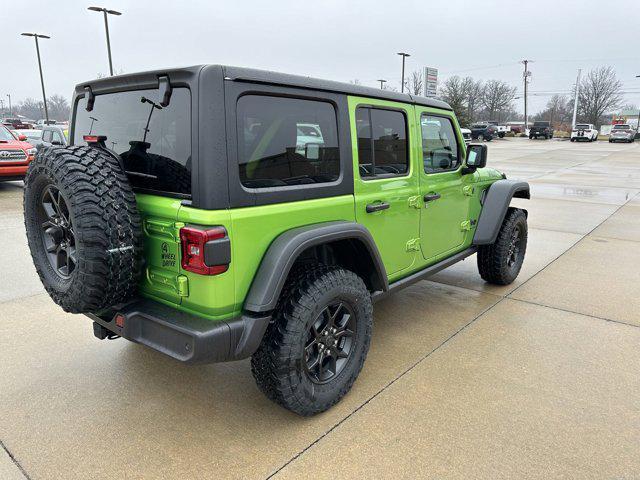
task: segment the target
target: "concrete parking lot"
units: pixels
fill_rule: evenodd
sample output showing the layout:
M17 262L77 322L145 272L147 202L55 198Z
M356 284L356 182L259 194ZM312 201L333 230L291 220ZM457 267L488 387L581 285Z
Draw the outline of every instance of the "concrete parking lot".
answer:
M480 279L473 257L376 305L373 343L368 360L351 393L335 408L314 418L300 418L272 404L255 387L247 362L186 367L147 348L124 341L99 341L93 337L91 323L85 317L66 314L46 296L32 266L22 226L21 183L0 184L0 259L2 267L0 310L0 479L229 478L555 478L640 478L640 145L505 139L489 143L489 164L531 183L532 200L516 202L529 210L529 244L523 270L515 283L507 287L489 286Z

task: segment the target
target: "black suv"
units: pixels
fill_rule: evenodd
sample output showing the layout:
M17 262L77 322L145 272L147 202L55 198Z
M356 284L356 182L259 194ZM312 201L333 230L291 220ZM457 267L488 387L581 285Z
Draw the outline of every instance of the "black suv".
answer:
M497 134L497 129L495 126L488 123L477 123L479 124L474 124L470 127L472 139L476 140L484 141L482 140L491 141Z
M529 134L529 139L536 139L539 137L544 137L545 139L549 139L553 138L554 131L552 126L549 121L536 121L530 129Z

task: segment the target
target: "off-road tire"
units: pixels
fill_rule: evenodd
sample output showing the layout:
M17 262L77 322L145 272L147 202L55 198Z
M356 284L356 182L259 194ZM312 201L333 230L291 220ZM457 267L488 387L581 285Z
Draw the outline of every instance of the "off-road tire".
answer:
M309 416L325 411L338 402L350 389L361 370L370 345L372 326L372 304L370 294L361 278L351 271L338 267L319 264L307 264L290 275L270 324L258 349L251 358L251 370L260 390L270 399L281 406L302 416ZM347 304L353 311L356 323L353 348L343 369L326 384L315 384L308 376L303 366L305 345L309 328L326 306L337 299Z
M140 277L142 242L141 221L137 209L134 193L117 159L100 149L86 146L69 146L65 147L46 147L39 150L26 175L23 207L28 242L35 267L46 290L54 301L66 311L74 313L96 312L106 307L126 301L134 294ZM68 208L75 241L76 264L74 269L67 278L60 275L52 265L45 250L42 229L44 214L41 204L45 189L52 184L62 195Z
M489 283L500 285L507 285L513 282L520 272L526 251L528 230L526 213L521 209L509 207L496 241L493 244L480 246L477 255L477 261L479 272L482 278ZM519 250L514 263L509 265L511 241L516 229L519 229L521 239L518 246Z

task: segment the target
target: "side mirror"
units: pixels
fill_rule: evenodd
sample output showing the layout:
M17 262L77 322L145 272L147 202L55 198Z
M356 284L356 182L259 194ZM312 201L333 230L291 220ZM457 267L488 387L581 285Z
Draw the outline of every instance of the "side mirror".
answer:
M482 168L486 166L487 158L487 146L483 144L470 144L467 149L466 165L463 170L463 174L474 173L478 168Z
M19 136L18 134L18 140L21 141L27 141L27 137L24 135L20 134Z

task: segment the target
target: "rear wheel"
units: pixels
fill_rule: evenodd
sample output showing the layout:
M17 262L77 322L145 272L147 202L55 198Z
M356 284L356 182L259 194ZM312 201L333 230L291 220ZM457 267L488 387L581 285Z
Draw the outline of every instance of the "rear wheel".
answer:
M509 208L497 238L493 244L480 246L477 256L477 262L480 275L487 282L499 285L507 285L513 282L520 272L526 251L528 231L526 214L522 209Z
M297 271L289 279L274 315L260 346L251 359L252 372L259 388L273 401L298 414L307 416L316 414L326 410L338 402L350 389L361 370L369 348L372 328L372 306L370 294L361 278L352 272L338 267L330 267L318 264Z
M484 135L483 134L479 134L477 138L480 141L484 141L485 139Z

